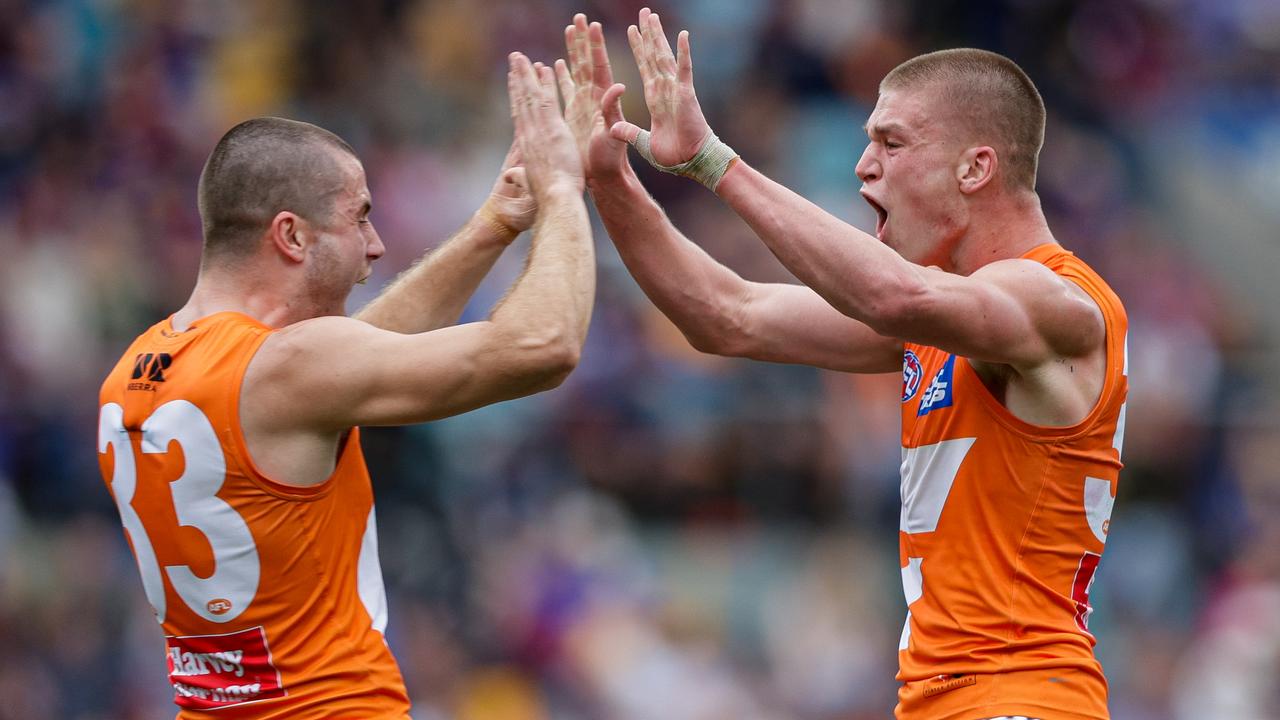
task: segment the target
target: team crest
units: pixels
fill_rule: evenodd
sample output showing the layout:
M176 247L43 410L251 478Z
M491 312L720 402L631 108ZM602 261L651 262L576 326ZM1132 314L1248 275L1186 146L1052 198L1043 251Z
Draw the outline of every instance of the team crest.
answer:
M903 366L903 381L902 402L906 403L915 396L919 388L923 374L922 365L914 352L908 350L904 353Z
M956 355L952 354L936 374L922 396L917 415L919 417L923 416L934 410L950 407L953 402L953 369Z

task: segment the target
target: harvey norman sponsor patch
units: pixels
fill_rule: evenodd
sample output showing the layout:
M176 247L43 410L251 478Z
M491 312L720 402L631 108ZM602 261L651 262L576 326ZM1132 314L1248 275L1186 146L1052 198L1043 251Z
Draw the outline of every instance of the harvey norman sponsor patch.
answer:
M234 633L211 635L166 637L170 681L175 689L175 703L185 709L209 710L285 696L279 673L273 664L263 628L261 626Z

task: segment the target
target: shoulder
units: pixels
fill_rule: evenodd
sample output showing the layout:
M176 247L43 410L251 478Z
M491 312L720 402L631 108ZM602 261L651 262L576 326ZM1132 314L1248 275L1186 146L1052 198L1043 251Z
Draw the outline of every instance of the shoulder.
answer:
M997 261L984 266L972 274L973 279L992 284L1008 295L1023 308L1032 324L1056 353L1063 356L1076 356L1088 354L1105 341L1105 321L1100 307L1093 297L1075 281L1036 261L1020 258Z

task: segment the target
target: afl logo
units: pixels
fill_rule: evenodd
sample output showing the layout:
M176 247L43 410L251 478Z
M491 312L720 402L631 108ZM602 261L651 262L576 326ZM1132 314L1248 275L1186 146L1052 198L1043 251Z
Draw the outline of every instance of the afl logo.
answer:
M903 381L902 402L906 403L915 396L920 386L923 374L922 365L914 352L908 350L904 353L903 366Z
M232 604L229 600L221 598L217 598L210 600L207 604L207 608L210 613L214 615L222 615L231 610Z

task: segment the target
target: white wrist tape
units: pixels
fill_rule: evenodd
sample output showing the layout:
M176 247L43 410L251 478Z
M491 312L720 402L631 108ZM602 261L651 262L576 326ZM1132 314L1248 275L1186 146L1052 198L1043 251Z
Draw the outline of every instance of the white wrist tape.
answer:
M684 163L668 166L657 163L652 154L650 143L650 131L641 130L633 144L639 154L658 170L694 179L713 191L723 177L733 159L740 157L728 145L723 143L712 131L694 157Z

